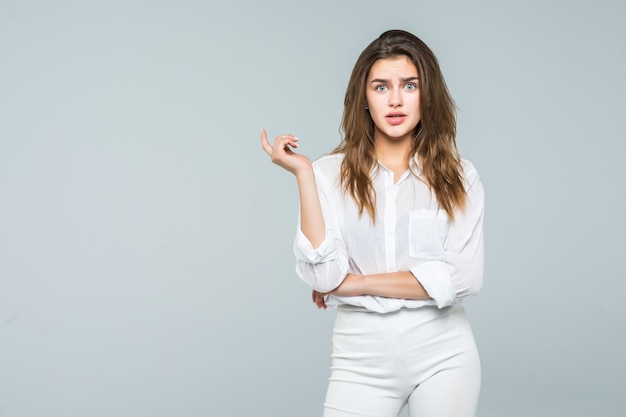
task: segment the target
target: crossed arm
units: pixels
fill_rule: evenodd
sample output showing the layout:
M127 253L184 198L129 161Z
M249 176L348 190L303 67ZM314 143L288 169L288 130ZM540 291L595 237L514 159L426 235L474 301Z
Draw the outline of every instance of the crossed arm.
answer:
M320 308L325 308L327 307L324 301L325 296L331 294L342 296L350 296L371 295L392 298L415 299L427 299L431 298L423 287L411 272L407 271L399 271L399 272L365 275L348 274L344 280L337 288L332 291L327 293L323 293L313 290L312 295L313 302Z

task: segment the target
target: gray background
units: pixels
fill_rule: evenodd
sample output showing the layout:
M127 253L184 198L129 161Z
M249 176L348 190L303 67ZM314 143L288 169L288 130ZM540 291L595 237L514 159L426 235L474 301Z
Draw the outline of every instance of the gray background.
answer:
M459 148L478 168L487 191L487 266L483 293L466 303L482 356L484 381L478 416L623 416L626 409L623 378L625 374L625 173L618 164L624 154L626 5L620 1L402 1L230 2L186 1L5 1L0 1L0 417L157 416L320 416L329 370L333 313L315 310L307 287L295 276L291 249L297 210L297 191L292 177L268 161L258 142L259 128L266 127L271 136L289 132L300 136L302 152L315 159L336 146L344 92L351 68L361 50L385 29L402 28L416 33L435 51L459 108Z

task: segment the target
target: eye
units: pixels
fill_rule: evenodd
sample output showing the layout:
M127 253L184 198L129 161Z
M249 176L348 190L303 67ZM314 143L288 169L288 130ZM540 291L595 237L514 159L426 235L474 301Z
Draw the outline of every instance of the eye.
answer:
M413 91L418 89L417 83L408 83L407 85L406 83L405 89L408 91Z
M382 84L375 86L375 90L379 92L383 92L387 90L387 87L384 85Z

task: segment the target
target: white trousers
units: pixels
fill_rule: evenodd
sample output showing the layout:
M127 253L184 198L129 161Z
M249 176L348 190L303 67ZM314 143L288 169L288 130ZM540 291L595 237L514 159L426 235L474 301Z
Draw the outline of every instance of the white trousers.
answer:
M406 405L411 417L473 417L476 411L481 379L480 362L472 332L463 307L459 305L450 308L425 307L381 314L350 306L338 306L333 336L332 370L324 408L324 417L397 417Z

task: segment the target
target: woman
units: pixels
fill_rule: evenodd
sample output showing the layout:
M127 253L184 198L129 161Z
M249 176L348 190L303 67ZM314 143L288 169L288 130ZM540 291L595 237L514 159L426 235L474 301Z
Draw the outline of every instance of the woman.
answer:
M397 416L407 404L412 417L462 417L475 415L480 385L480 363L472 332L461 303L463 298L477 293L483 282L483 189L473 164L459 158L455 140L456 130L455 109L434 53L419 39L406 31L394 30L383 33L362 52L354 67L347 88L342 122L343 140L331 154L311 163L307 158L294 152L299 140L290 134L276 137L272 147L262 129L261 144L273 162L295 174L300 194L299 225L294 245L298 275L313 288L312 299L319 308L338 307L333 337L333 359L324 416Z

